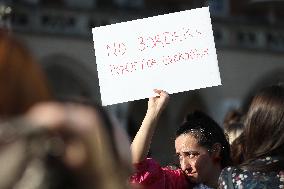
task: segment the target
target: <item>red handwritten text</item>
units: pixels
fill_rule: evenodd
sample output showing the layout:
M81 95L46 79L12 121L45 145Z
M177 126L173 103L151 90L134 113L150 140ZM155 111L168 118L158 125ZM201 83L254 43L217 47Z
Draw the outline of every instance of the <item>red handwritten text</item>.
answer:
M138 49L141 51L143 51L147 49L152 49L158 47L164 47L168 45L173 44L184 41L189 38L192 37L200 37L200 36L202 33L200 31L188 28L183 27L183 28L177 31L169 32L168 31L162 32L152 36L139 36L138 39Z
M172 55L164 56L155 59L153 58L138 60L139 61L128 62L124 64L117 65L113 65L113 64L109 65L110 71L113 76L119 76L138 71L141 71L153 68L159 66L165 66L178 63L182 61L192 61L196 60L201 59L209 55L209 49L207 48L205 49L190 49L186 51L177 53Z
M125 54L127 50L126 45L122 42L118 43L120 42L116 42L106 45L107 52L108 56L114 55L115 56L121 56Z

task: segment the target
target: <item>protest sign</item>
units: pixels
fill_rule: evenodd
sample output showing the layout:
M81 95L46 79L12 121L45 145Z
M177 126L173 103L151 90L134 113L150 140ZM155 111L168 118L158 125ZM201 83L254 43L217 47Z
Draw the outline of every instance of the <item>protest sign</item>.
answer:
M166 91L170 94L180 92L208 87L220 85L221 82L212 28L209 10L207 7L196 9L147 18L116 24L93 28L93 37L102 104L108 105L141 99L150 97L155 95L152 89L161 89Z

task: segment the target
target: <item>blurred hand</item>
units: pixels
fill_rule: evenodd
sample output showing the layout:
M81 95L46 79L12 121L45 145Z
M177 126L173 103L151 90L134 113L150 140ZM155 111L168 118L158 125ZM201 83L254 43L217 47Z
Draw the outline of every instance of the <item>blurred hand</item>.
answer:
M88 133L88 131L93 130L95 126L99 126L102 124L100 118L97 114L95 110L87 106L82 105L74 103L67 103L50 102L46 103L40 103L31 108L27 113L25 117L29 121L35 126L44 127L48 129L53 129L68 128L72 130L77 132Z
M25 117L28 121L32 123L32 125L37 127L41 126L46 127L49 129L55 129L62 126L66 119L65 110L64 106L62 104L55 102L45 102L43 103L39 103L34 106L26 113Z

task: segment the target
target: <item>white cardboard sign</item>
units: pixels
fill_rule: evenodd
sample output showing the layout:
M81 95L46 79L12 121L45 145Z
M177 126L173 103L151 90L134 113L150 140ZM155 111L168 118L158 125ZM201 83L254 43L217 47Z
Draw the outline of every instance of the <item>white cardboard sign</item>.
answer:
M109 105L151 97L155 95L152 89L161 89L166 91L170 94L180 92L208 87L221 85L221 82L210 16L208 7L196 9L147 18L116 24L94 28L92 29L101 97L103 105Z

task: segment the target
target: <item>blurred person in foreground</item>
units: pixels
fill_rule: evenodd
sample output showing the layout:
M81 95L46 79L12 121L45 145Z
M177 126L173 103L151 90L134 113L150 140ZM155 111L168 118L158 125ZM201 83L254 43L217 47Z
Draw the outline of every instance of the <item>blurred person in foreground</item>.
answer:
M141 126L134 139L131 145L132 159L132 163L136 166L136 171L130 179L130 182L138 185L145 189L166 189L217 188L218 179L222 169L230 164L230 149L229 144L222 129L212 118L201 112L196 111L187 115L185 120L180 126L176 133L175 144L176 153L181 168L174 170L169 167L161 167L153 158L147 158L147 154L149 150L151 142L158 120L166 106L170 96L165 92L161 90L155 90L157 96L149 99L147 112Z
M111 141L116 140L116 145L121 145L129 149L124 140L123 135L118 134L119 139L111 139L107 127L112 128L112 126L107 125L111 122L101 107L97 106L97 108L76 103L51 103L36 104L24 117L1 123L0 142L1 146L0 153L0 164L2 170L0 174L0 189L7 189L13 188L18 189L120 189L127 189L127 179L129 175L129 167L122 161L120 156L113 150L118 148L113 146Z
M51 100L51 96L47 82L45 77L41 69L25 46L17 39L5 30L0 29L0 95L0 118L3 119L15 116L18 116L24 113L32 106L39 102Z
M0 173L0 189L17 188L57 189L88 188L112 189L128 188L126 183L130 169L130 159L129 144L125 134L122 129L114 125L112 121L100 106L89 106L77 103L39 103L52 100L46 79L41 69L25 46L20 41L4 30L0 30L0 130L0 142L1 146L0 151L0 162L2 171Z
M229 167L223 170L219 179L219 188L223 189L227 188L231 189L236 188L252 189L267 188L273 189L280 188L284 188L284 87L280 85L267 87L257 92L252 101L248 110L244 124L245 125L243 133L244 141L244 161L241 165L234 167Z

